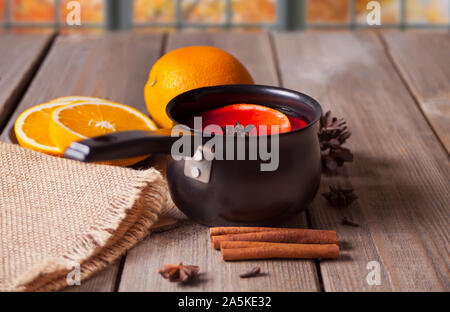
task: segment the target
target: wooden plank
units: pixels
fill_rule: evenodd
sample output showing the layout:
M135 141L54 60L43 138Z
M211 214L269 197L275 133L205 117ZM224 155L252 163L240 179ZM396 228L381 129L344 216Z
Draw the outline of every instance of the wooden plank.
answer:
M65 292L113 292L115 287L116 279L118 278L119 270L119 264L115 264L107 267L103 270L99 272L87 280L83 282L78 286L72 286L68 287L63 290Z
M278 85L279 83L273 56L267 34L222 32L210 33L206 32L202 33L191 33L179 32L169 36L167 46L167 52L181 47L202 45L207 46L212 46L224 49L238 58L241 63L244 64L255 80L256 84Z
M54 35L52 34L22 34L0 33L0 132L3 127L12 111L13 111L22 94L42 60Z
M384 40L389 53L407 84L424 114L447 150L450 154L450 63L449 59L450 49L450 32L386 32L381 35Z
M209 231L207 227L188 223L186 225L165 233L151 235L148 239L129 252L126 259L120 285L119 291L318 291L320 287L314 261L250 261L238 263L226 263L222 260L219 252L211 249L209 238ZM220 32L218 33L175 33L169 36L168 41L167 51L186 46L197 45L207 45L219 47L233 54L245 64L257 82L261 84L278 85L276 70L268 36L264 33L232 33ZM157 274L157 270L165 264L181 262L191 264L199 265L203 273L200 277L198 282L187 286L181 286L176 283L170 283ZM239 275L257 265L268 275L252 279L242 280ZM305 213L301 215L288 226L306 227Z
M322 197L318 196L309 211L313 228L336 228L343 247L342 257L337 261L321 261L320 265L325 291L410 291L449 290L449 247L450 169L447 156L390 62L376 34L367 32L341 32L335 33L307 32L303 33L282 33L274 35L283 86L307 93L319 100L325 110L331 109L335 115L345 117L353 133L348 145L354 152L355 160L333 177L324 177L321 192L325 191L330 184L352 185L360 199L355 205L345 210L332 209ZM381 285L368 285L366 278L369 272L366 268L369 261L378 261L381 266ZM362 226L356 228L340 225L343 216L353 219Z
M61 36L57 38L49 54L32 83L30 87L1 136L1 140L14 142L15 140L12 130L16 117L26 109L34 105L62 96L75 95L96 96L110 99L133 106L141 111L146 112L143 90L152 64L159 58L162 44L162 34L142 34L110 33L102 35L77 35ZM113 268L109 268L92 279L84 282L77 290L82 291L113 291L119 264L115 264Z
M6 130L1 137L5 141L14 141L14 137L11 132L15 119L21 112L32 106L61 96L74 95L81 95L96 96L114 100L121 103L127 104L146 112L143 91L151 66L159 56L161 48L162 35L152 34L141 35L120 33L120 34L109 33L101 35L84 35L59 36L54 45L25 96L9 122Z

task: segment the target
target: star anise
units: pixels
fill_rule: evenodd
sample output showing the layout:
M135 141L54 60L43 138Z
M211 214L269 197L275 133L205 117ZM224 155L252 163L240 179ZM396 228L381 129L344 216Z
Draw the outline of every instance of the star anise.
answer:
M329 186L330 191L322 194L323 197L327 199L331 206L338 208L346 208L350 206L356 199L358 199L357 195L353 192L353 189L344 189L339 186L337 187L333 186Z
M353 155L349 149L342 146L351 135L351 132L348 130L345 119L341 118L332 117L330 110L321 116L320 123L319 137L323 168L332 172L345 163L343 162L351 162L353 159Z
M196 276L199 271L199 267L192 265L183 265L181 261L178 265L164 265L164 267L158 271L164 278L169 279L170 282L175 282L180 281L182 284L191 280Z

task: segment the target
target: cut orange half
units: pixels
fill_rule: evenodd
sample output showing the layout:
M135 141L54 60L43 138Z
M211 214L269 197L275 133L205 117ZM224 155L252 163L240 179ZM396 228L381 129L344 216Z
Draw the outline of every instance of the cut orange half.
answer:
M20 146L51 155L62 155L62 151L54 144L49 135L49 123L53 110L63 105L58 102L49 102L32 107L21 114L16 120L14 129L16 137Z
M283 133L291 131L292 127L289 119L286 115L279 111L265 106L253 104L232 104L201 113L202 121L204 127L210 125L217 125L222 128L230 125L233 126L239 124L243 126L252 125L256 127L249 134L255 135L259 134L260 130L259 126L266 126L266 134ZM276 126L277 127L272 129L272 126Z
M87 101L70 104L60 107L53 111L50 121L50 137L54 144L61 150L65 150L73 142L120 131L139 130L153 130L157 129L156 125L145 115L139 111L129 106L121 104L109 102L94 102ZM108 162L108 164L127 166L137 162L149 156L144 156L128 159Z

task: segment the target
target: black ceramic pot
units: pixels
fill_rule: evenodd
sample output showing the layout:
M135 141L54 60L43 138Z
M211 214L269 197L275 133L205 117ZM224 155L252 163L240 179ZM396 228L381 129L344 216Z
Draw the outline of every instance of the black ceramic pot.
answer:
M256 159L250 160L251 137L222 136L225 156L228 150L226 140L234 140L235 149L227 155L234 155L234 160L227 158L223 160L191 159L176 160L169 156L167 171L167 179L171 195L177 207L193 220L206 225L269 225L286 219L307 208L315 196L319 187L321 174L321 163L318 136L319 119L322 113L320 105L313 99L307 95L290 90L275 87L252 85L229 85L196 89L182 94L173 99L167 106L167 112L170 118L178 124L184 124L194 116L203 111L235 103L249 103L267 106L278 110L288 115L300 118L309 123L306 127L279 135L277 166L275 171L262 171L262 164L268 165L273 159L269 161L258 154ZM171 153L171 146L180 138L172 135L166 130L147 132L139 131L121 132L74 143L66 150L65 155L70 158L88 162L120 159L153 153ZM199 148L192 148L197 154L210 155L211 149L207 148L210 137L204 137L199 130L187 129L186 133L193 137L197 135L201 137ZM237 160L237 140L243 140L245 149L245 160ZM273 136L266 136L269 148L277 148Z

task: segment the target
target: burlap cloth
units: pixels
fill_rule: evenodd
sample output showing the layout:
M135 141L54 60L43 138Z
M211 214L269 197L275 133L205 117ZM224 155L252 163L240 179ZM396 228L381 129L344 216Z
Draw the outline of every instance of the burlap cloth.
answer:
M81 279L85 279L114 261L127 250L148 234L149 229L163 209L176 214L174 205L168 199L167 186L160 173L155 168L141 171L104 165L85 164L69 160L45 155L10 144L0 143L0 291L45 291L58 290L67 286L66 276L74 267L74 263L79 263Z

